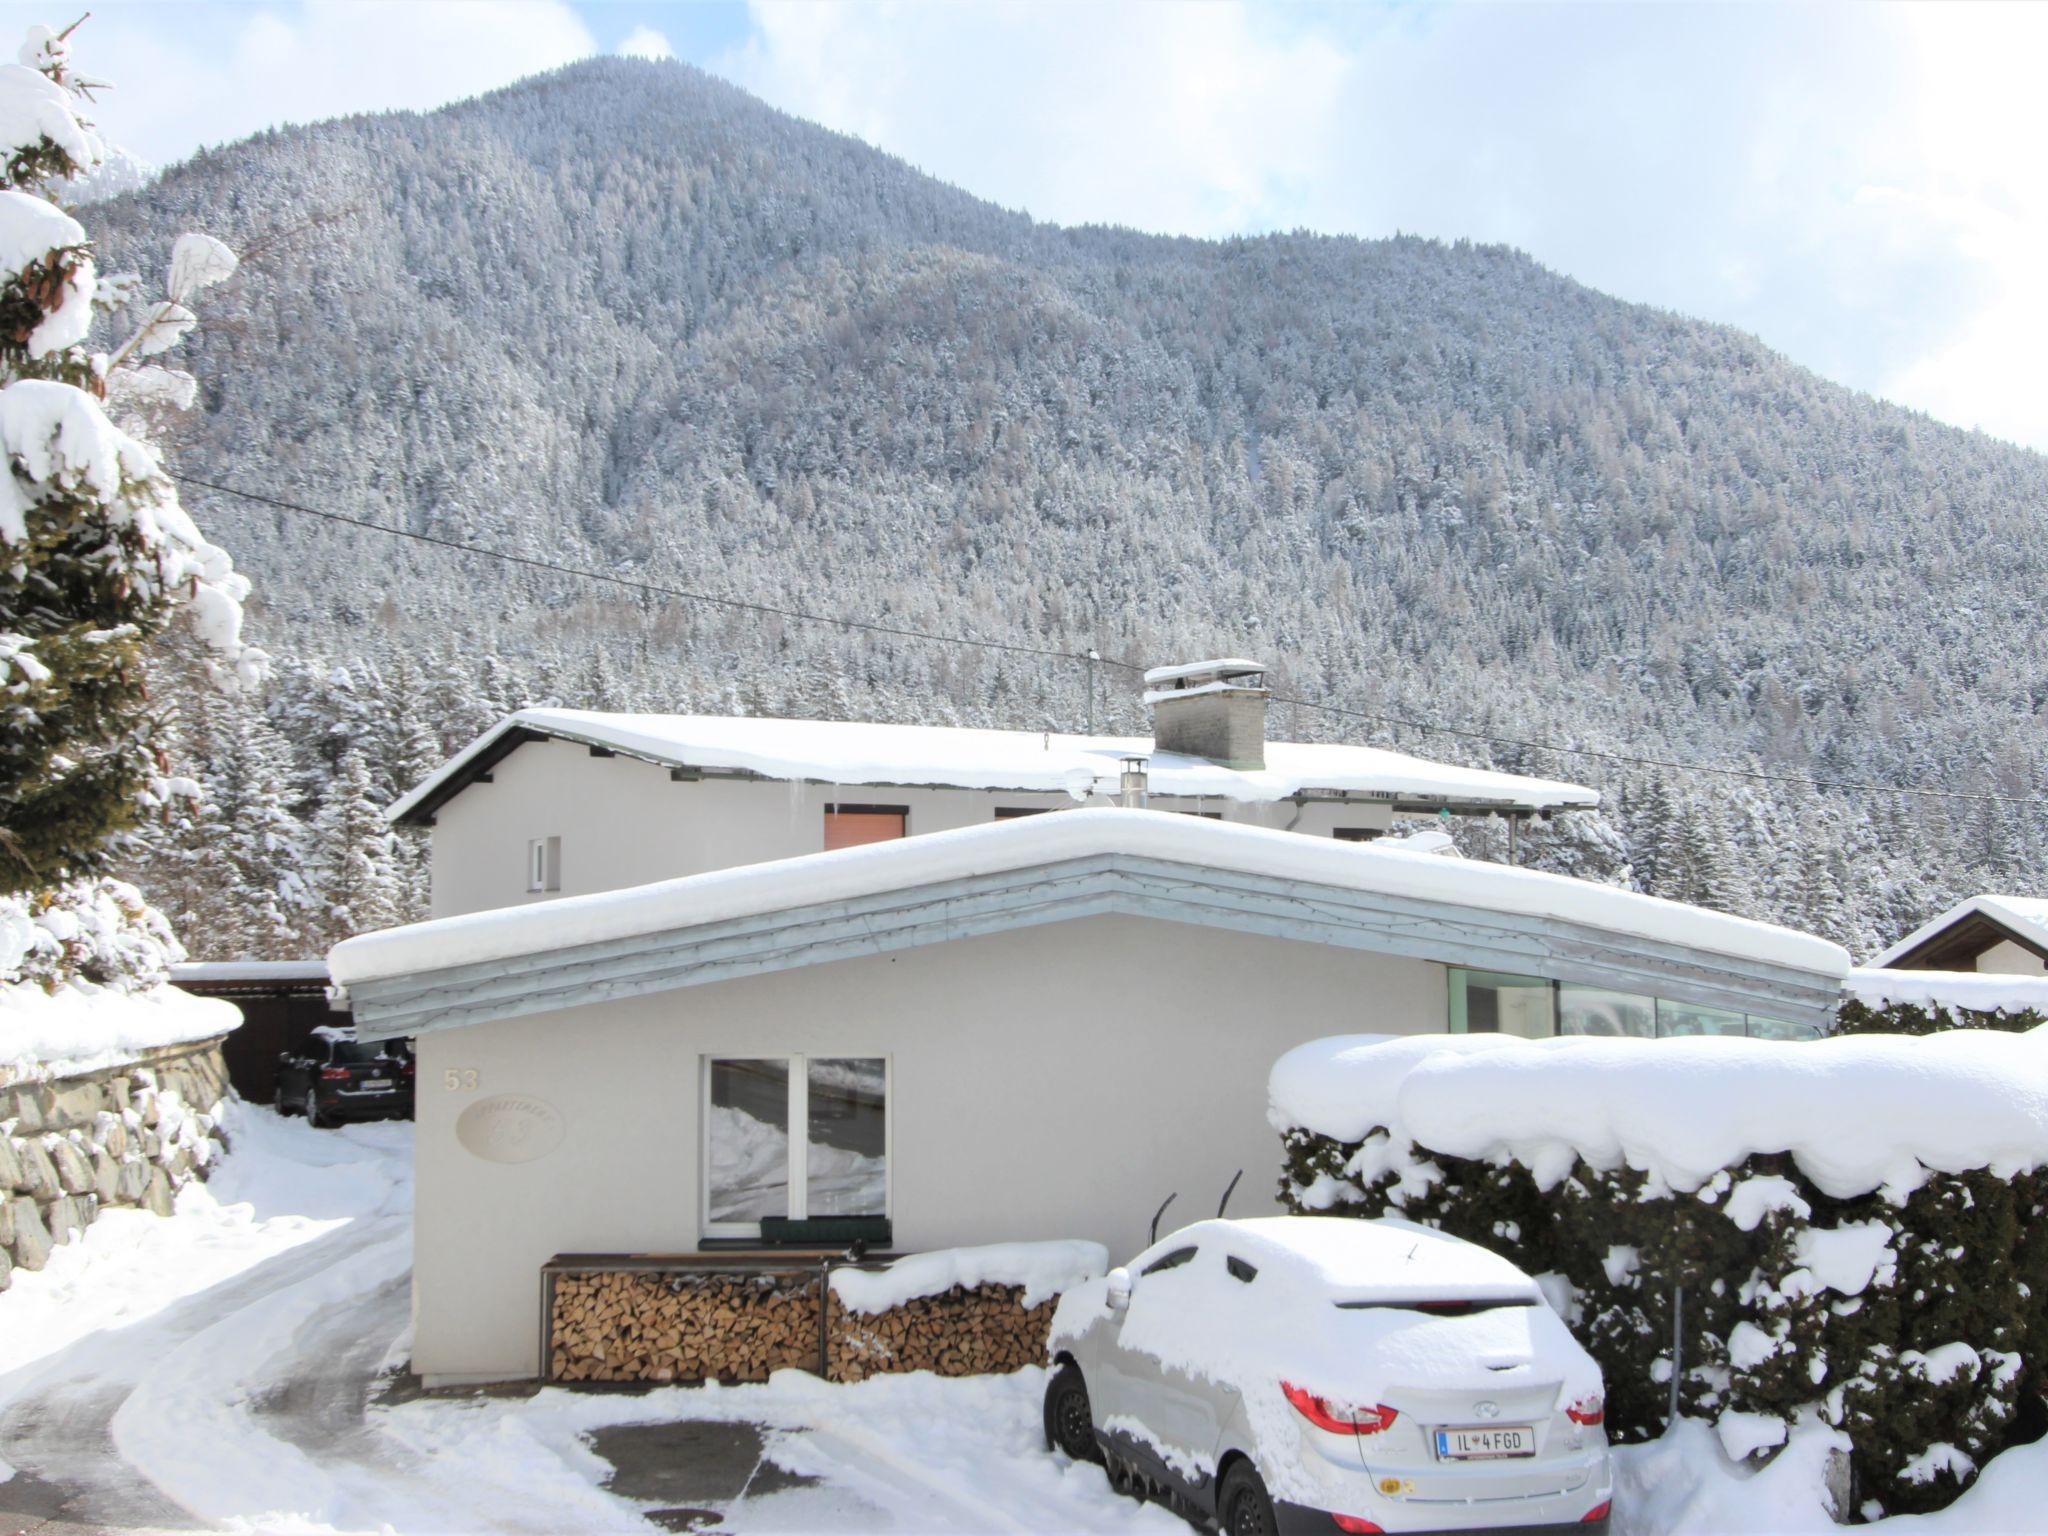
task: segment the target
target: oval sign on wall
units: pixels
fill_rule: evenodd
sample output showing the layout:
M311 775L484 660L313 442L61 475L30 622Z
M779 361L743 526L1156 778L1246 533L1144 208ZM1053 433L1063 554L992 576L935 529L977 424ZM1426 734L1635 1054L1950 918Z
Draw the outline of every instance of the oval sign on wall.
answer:
M479 1100L461 1111L455 1126L458 1142L479 1159L506 1164L526 1163L549 1154L560 1144L564 1133L562 1116L547 1102L524 1094L499 1094Z

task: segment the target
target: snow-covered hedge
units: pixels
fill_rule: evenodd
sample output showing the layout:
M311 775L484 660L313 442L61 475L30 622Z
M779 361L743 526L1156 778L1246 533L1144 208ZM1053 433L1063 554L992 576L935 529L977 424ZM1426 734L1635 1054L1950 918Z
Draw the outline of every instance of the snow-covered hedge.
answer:
M2048 1023L2048 979L2000 974L1863 968L1851 970L1846 978L1835 1033L1926 1034L1958 1028L2026 1031Z
M1956 1030L1919 1037L1861 1035L1811 1041L1343 1037L1315 1042L1284 1056L1272 1072L1272 1116L1287 1148L1282 1197L1297 1212L1399 1213L1491 1247L1532 1272L1569 1281L1567 1320L1606 1371L1610 1428L1625 1441L1663 1430L1672 1380L1675 1288L1682 1286L1680 1393L1685 1412L1713 1420L1732 1457L1768 1457L1802 1417L1817 1417L1849 1436L1863 1514L1933 1509L1948 1503L2042 1406L2048 1358L2048 1034Z

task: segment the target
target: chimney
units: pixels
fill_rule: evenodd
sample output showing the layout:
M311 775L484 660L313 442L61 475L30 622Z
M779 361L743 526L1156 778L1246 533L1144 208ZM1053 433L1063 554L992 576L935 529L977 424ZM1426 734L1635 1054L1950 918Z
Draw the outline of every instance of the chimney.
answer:
M1144 673L1145 701L1153 711L1155 750L1206 759L1234 770L1263 769L1267 696L1261 663L1240 658L1224 658L1155 668Z
M1118 804L1124 808L1146 808L1148 795L1148 758L1134 754L1123 757Z

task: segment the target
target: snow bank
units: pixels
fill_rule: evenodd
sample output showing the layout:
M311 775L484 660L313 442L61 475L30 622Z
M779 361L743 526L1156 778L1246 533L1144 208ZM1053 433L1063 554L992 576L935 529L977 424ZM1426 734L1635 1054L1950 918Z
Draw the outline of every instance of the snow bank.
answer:
M833 1294L850 1313L868 1315L887 1311L915 1298L944 1294L955 1286L970 1289L986 1284L1024 1287L1020 1306L1030 1309L1080 1283L1107 1273L1108 1251L1100 1244L1076 1239L938 1250L906 1257L881 1270L834 1269L830 1279Z
M621 890L435 920L346 940L329 957L334 979L344 985L374 978L497 960L1101 854L1118 854L1572 922L1693 949L1757 960L1837 978L1848 968L1848 956L1837 944L1782 928L1548 873L1145 810L1104 808L1023 818L703 874Z
M1409 1144L1451 1157L1517 1160L1547 1189L1565 1177L1578 1157L1597 1169L1638 1168L1675 1191L1691 1191L1755 1153L1791 1153L1802 1173L1831 1198L1848 1198L1884 1189L1901 1198L1924 1181L1924 1172L1987 1169L2003 1177L2048 1163L2048 1029L2018 1034L1961 1029L1922 1037L1866 1035L1797 1042L1708 1037L1655 1040L1573 1038L1527 1041L1506 1037L1333 1037L1299 1046L1276 1062L1269 1083L1273 1122L1353 1143L1377 1128L1387 1130L1386 1154L1397 1161Z
M1844 995L1875 1010L1895 1005L1935 1009L1956 1009L1992 1013L2037 1011L2048 1015L2048 978L1987 973L1907 970L1870 967L1851 969L1844 981Z
M167 985L132 994L76 980L51 993L32 983L0 985L0 1081L69 1076L119 1065L152 1048L177 1045L227 1033L243 1021L239 1010L223 1000L196 997Z
M1262 770L1234 770L1200 758L1155 750L1151 738L743 717L632 714L528 708L503 719L389 809L396 820L507 734L521 729L568 741L601 746L664 765L750 772L774 779L841 785L908 785L1064 793L1078 801L1115 788L1124 756L1146 756L1152 794L1257 802L1279 801L1309 788L1397 794L1546 810L1599 804L1598 793L1583 786L1444 764L1382 749L1350 745L1268 742Z

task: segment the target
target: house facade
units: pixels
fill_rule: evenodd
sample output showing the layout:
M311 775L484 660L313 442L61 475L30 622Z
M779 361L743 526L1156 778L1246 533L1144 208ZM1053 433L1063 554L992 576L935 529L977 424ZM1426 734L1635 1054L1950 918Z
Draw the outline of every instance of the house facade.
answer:
M2029 977L2048 976L2048 900L1989 894L1975 896L1930 920L1871 961L1872 968L1946 971Z
M1240 1170L1234 1213L1274 1211L1280 1158L1260 1087L1276 1056L1327 1034L1688 1027L1763 1034L1817 1032L1832 1014L1849 958L1833 944L1773 927L1528 870L1150 809L1100 808L1059 815L1010 817L606 891L473 911L349 941L330 957L363 1037L413 1036L419 1061L414 1366L433 1384L529 1376L540 1366L538 1275L557 1253L672 1254L779 1243L839 1248L853 1231L900 1251L1044 1238L1092 1238L1120 1257L1140 1247L1159 1202L1177 1195L1168 1220L1205 1215ZM784 792L790 820L809 823L812 805Z

